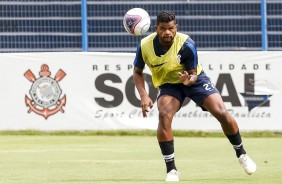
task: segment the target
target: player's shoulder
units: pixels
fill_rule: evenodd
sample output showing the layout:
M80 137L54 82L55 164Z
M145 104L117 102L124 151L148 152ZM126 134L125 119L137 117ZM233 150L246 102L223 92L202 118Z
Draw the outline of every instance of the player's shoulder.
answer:
M155 32L153 33L152 33L141 39L141 42L150 41L148 40L153 40L157 35L157 33Z
M196 45L193 39L188 35L188 36L182 46L179 52L180 53L184 54L185 56L188 52L189 53L194 55L197 54L197 50Z
M196 48L197 50L196 45L193 39L192 39L189 35L183 45L183 48L186 49L196 50Z
M180 33L182 32L177 32L176 35L184 37L189 37L189 35L188 34Z

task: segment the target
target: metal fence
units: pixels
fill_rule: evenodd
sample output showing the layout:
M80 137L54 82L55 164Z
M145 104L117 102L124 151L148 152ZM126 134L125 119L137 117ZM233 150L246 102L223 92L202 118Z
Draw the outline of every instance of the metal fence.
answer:
M0 2L0 52L31 52L74 51L96 51L119 52L135 52L137 43L145 36L154 31L154 25L156 21L156 16L162 9L169 9L175 12L179 26L179 31L189 34L195 41L199 50L282 50L282 0L240 0L236 1L224 0L211 0L207 1L199 0L188 0L168 1L164 0L146 1L139 1L119 0L113 1L89 0L10 0ZM150 14L152 22L149 31L144 36L132 36L125 32L122 21L124 14L130 9L136 7L143 8Z

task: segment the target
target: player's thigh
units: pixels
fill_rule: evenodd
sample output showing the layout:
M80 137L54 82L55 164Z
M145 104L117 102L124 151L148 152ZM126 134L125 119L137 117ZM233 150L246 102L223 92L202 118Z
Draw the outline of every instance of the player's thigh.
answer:
M158 108L160 115L173 116L179 109L181 104L179 100L175 97L170 95L163 95L159 97L158 102Z
M212 114L215 116L219 116L224 114L226 113L226 109L223 101L222 98L219 93L214 93L206 97L203 103L203 107L207 110Z

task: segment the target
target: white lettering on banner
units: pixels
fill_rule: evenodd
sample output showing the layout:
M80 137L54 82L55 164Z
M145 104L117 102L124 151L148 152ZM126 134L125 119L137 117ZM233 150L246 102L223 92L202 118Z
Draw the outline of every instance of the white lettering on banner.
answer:
M154 104L153 108L148 113L148 117L144 119L140 105L140 98L133 80L133 63L135 54L125 53L95 53L91 52L75 53L55 53L16 53L0 54L0 82L5 88L1 89L0 102L5 105L0 106L0 112L4 112L0 115L0 130L19 129L62 130L105 130L128 129L156 129L158 125L158 113L156 101L158 91L153 87L150 70L146 66L144 70L145 87ZM247 52L230 52L198 52L198 57L203 66L204 71L211 80L213 84L207 85L207 89L213 86L218 89L229 113L234 117L242 130L269 130L282 131L282 124L280 120L282 97L282 81L279 77L281 72L282 64L282 52ZM63 113L57 113L46 119L35 113L29 113L23 97L30 92L31 84L23 75L27 70L38 71L43 64L47 65L54 71L58 71L62 68L68 75L60 83L60 88L68 97ZM220 123L208 112L204 111L188 98L184 102L182 108L175 114L173 122L174 129L187 130L221 130Z

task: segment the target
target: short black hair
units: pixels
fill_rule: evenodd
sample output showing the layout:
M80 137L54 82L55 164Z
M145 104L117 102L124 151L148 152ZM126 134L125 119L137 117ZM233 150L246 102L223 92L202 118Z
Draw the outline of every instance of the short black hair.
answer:
M157 17L157 25L160 23L164 22L166 23L171 21L175 21L176 19L175 20L175 16L174 12L173 12L169 10L162 10Z

